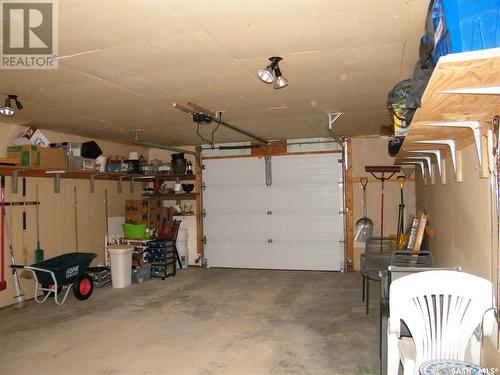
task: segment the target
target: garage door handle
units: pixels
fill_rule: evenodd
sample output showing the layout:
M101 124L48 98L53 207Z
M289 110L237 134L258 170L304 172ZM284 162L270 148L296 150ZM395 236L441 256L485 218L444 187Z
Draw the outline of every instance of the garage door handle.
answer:
M268 243L273 243L273 240L272 239L268 239Z
M267 215L272 215L272 211L267 211Z

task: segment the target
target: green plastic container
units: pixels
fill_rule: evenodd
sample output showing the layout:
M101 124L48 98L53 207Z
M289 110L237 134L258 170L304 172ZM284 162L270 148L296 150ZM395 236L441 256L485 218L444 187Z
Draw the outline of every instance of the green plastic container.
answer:
M124 222L123 227L124 234L127 239L141 239L141 240L146 238L146 224L141 224L137 225L133 224L125 223Z

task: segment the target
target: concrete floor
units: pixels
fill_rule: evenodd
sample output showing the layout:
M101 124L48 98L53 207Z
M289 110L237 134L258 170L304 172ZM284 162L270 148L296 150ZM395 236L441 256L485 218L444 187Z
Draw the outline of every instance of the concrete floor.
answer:
M0 374L197 374L201 375L230 374L378 374L378 311L375 300L379 288L373 288L372 312L366 317L361 297L359 273L351 273L210 269L191 268L163 281L157 279L123 289L97 288L89 300L80 303L71 294L64 306L58 306L51 300L41 305L30 301L24 309L19 310L9 307L0 310Z

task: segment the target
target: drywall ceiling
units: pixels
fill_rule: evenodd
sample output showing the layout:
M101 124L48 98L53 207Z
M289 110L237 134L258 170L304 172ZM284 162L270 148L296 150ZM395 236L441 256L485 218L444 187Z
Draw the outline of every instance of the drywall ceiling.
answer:
M17 112L12 122L68 133L122 142L130 142L129 129L140 128L143 140L173 145L200 143L195 126L188 115L172 107L173 101L182 104L192 101L215 111L223 110L225 121L268 139L320 137L327 136L328 112L345 112L336 124L335 132L345 135L377 135L381 126L391 124L385 103L387 93L395 83L410 76L417 58L419 38L423 31L428 0L278 1L71 1L59 0L59 70L0 70L0 94L18 94L26 107ZM267 65L268 56L282 55L281 70L291 83L283 89L277 90L259 81L255 71ZM221 127L216 134L216 142L249 140L245 136ZM202 132L210 132L214 124L202 128Z

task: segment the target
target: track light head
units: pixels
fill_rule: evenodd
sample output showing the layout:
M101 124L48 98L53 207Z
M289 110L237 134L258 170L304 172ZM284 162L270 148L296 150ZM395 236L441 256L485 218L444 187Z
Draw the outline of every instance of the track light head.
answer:
M279 89L284 87L288 85L288 80L284 77L282 75L278 65L275 66L274 71L276 78L273 87L275 89Z
M12 101L14 101L18 110L22 110L23 106L19 100L17 95L8 95L6 99L5 98L4 106L0 107L0 114L9 117L13 116L15 113L15 111L12 105Z
M281 57L274 56L269 58L270 64L264 69L260 69L256 72L261 80L266 83L269 84L274 82L274 70L275 68L282 59Z

